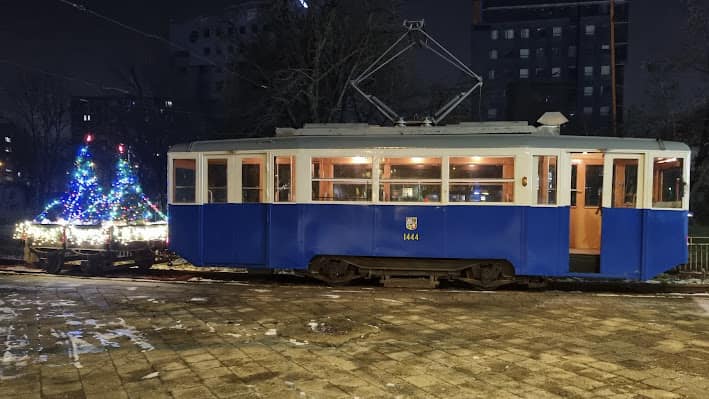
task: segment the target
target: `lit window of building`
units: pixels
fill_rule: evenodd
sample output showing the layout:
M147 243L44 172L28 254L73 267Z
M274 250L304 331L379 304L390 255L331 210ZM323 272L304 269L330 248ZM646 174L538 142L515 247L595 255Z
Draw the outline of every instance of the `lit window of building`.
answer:
M602 65L604 66L601 66L601 75L609 75L610 73L610 66L606 65Z
M554 38L558 38L562 36L562 27L558 26L556 26L552 28L552 33Z
M522 79L527 79L529 76L529 69L527 68L520 68L519 73L519 77Z
M497 59L498 57L498 53L496 49L491 49L489 53L489 58L492 59Z
M527 48L522 48L519 50L519 54L520 58L525 59L529 58L529 49Z
M530 32L529 28L524 28L520 30L520 37L524 39L528 39L530 34Z
M498 30L491 30L490 35L491 40L497 40L498 38Z
M593 75L593 66L584 66L584 76L587 77L592 77Z
M554 78L560 78L561 76L561 68L559 67L552 67L551 70L551 77Z
M508 40L514 39L514 30L512 29L506 29L504 32L504 38Z
M173 102L170 100L166 100L165 103L165 107L170 108L173 106Z
M84 114L83 117L83 121L86 122L91 121L91 115L89 114Z
M539 57L543 57L545 53L544 48L542 47L540 47L536 49L536 56Z
M585 26L585 35L588 36L593 36L595 33L595 25L591 24Z
M599 110L601 116L608 116L609 114L610 109L609 106L601 106Z
M593 87L591 86L585 86L584 89L584 96L589 97L593 95Z
M12 141L10 137L6 136L5 135L4 139L6 143L11 143Z

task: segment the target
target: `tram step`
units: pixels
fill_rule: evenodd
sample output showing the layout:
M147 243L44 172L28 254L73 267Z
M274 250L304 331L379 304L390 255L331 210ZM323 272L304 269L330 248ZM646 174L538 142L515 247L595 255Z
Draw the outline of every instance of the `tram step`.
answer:
M389 288L436 288L440 282L434 279L428 278L386 278L382 280L383 286Z

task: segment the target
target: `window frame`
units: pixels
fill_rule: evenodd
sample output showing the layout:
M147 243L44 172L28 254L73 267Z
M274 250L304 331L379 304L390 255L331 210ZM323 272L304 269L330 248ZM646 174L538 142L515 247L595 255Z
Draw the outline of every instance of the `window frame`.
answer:
M201 188L203 203L206 204L223 204L231 202L229 194L232 183L230 163L231 164L229 155L224 154L222 155L211 154L203 156L203 166L202 174L203 172L202 181L203 183ZM209 160L226 160L226 202L209 202Z
M374 194L378 187L374 182L379 180L376 176L376 159L371 153L365 150L358 153L352 152L341 152L337 150L331 150L331 152L313 152L307 159L308 174L307 187L302 188L301 190L307 191L308 203L321 204L339 204L362 205L370 205L375 203L375 199L378 195L378 191ZM362 178L314 178L312 174L313 163L315 159L330 158L353 158L356 157L361 157L370 159L371 171L371 175L370 179ZM357 201L349 200L345 201L331 200L313 200L312 183L321 181L335 182L347 182L355 184L369 184L371 187L371 196L369 200L363 200Z
M172 152L168 154L168 180L167 184L168 188L168 204L177 206L188 205L194 205L201 204L202 196L201 157L199 153L185 152ZM195 196L193 202L175 202L175 169L174 165L176 160L193 160L195 163Z
M428 202L424 201L386 201L381 198L378 198L379 203L388 204L412 205L430 204L439 205L443 203L443 186L444 182L443 177L443 166L444 164L443 159L446 155L406 155L402 156L396 155L378 156L376 167L373 172L377 174L378 178L377 180L378 184L377 191L382 190L384 184L411 184L418 183L424 185L433 185L438 184L440 189L439 192L439 201L432 201ZM414 178L388 179L384 179L380 172L384 159L397 159L399 158L434 158L440 160L439 164L441 169L440 178L436 179L432 178L426 178L418 179Z
M446 160L445 178L443 184L445 184L445 204L450 205L476 206L481 205L485 206L518 205L525 202L524 200L520 201L518 187L518 173L521 168L518 165L519 156L510 152L504 155L498 155L484 154L488 151L479 151L479 149L466 149L464 154L452 154L448 153L444 156ZM512 178L467 178L459 179L450 177L451 158L465 158L468 157L493 158L512 158ZM512 190L512 201L507 202L505 201L498 202L486 201L450 201L450 191L451 185L471 184L472 183L512 183L511 192Z

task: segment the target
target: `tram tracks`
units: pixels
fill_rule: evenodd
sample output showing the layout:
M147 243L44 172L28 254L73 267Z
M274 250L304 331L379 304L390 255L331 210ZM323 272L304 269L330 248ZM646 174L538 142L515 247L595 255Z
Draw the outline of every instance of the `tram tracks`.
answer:
M316 279L288 274L249 273L240 272L180 270L176 268L156 268L145 270L140 270L136 268L117 268L100 277L91 277L104 279L119 278L152 281L202 283L218 283L239 282L247 284L305 285L326 286L326 284ZM587 292L618 294L709 294L709 282L687 282L683 280L654 281L644 282L628 281L567 279L547 279L545 286L531 289L521 285L511 285L498 288L505 291L513 290L542 292L546 291ZM0 264L0 273L11 273L48 276L53 276L39 269L17 264L6 264ZM476 290L463 283L442 281L439 290L459 289ZM351 285L358 287L381 287L381 281L373 280L355 280ZM79 268L66 268L61 275L70 277L87 278L81 272Z

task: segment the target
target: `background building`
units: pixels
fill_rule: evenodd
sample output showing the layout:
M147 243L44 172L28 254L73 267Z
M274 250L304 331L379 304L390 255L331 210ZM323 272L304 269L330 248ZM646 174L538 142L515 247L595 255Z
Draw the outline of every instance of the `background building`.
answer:
M473 0L472 68L481 74L485 82L480 113L481 120L527 120L533 123L544 111L562 111L570 121L567 128L578 133L613 132L614 102L617 125L622 124L625 65L628 54L628 30L629 0L615 0L613 25L611 21L611 1L525 0ZM615 101L612 82L614 72L616 84ZM610 25L614 26L612 38Z
M175 93L178 97L194 99L201 102L214 103L218 108L229 72L237 66L239 56L243 51L242 47L248 43L262 30L266 28L259 16L260 12L269 2L262 0L237 1L234 5L227 7L221 15L196 17L183 21L171 21L169 32L169 40L180 45L183 49L175 50L171 56L173 68L175 69L176 79L183 88L181 93Z

